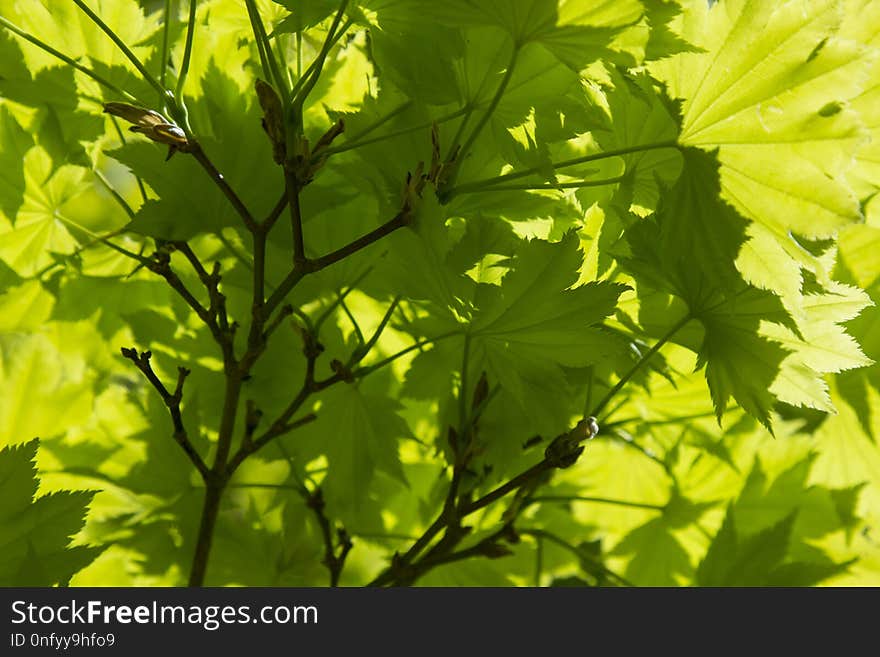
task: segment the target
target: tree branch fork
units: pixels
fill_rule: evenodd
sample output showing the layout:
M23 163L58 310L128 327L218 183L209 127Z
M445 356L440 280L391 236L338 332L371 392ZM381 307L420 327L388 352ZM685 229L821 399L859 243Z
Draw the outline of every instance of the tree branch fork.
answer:
M349 23L340 27L347 2L342 2L318 59L293 89L282 88L283 102L266 82L256 87L264 113L263 126L273 146L273 157L283 172L284 193L264 220L257 220L190 131L185 112L171 94L174 115L182 118L184 137L175 136L170 148L192 156L234 209L251 236L254 262L251 313L246 345L240 358L236 352L237 323L228 316L219 261L208 270L187 241L156 240L157 249L150 258L135 256L142 265L163 278L208 328L223 355L225 382L224 401L213 460L209 465L194 446L182 419L184 385L190 370L181 366L172 393L151 367L152 352L123 347L122 355L133 363L157 392L171 415L172 435L205 482L206 493L189 581L190 585L203 585L215 526L223 493L242 462L271 442L317 419L307 405L314 395L340 382L353 383L390 360L366 367L357 367L372 349L398 303L396 298L373 338L363 342L346 361L332 360L333 374L325 379L316 378L316 365L323 351L317 330L306 317L305 326L292 322L302 341L306 367L302 385L288 404L262 432L263 412L254 400L246 399L241 438L233 452L243 386L279 325L299 311L284 301L303 279L358 253L412 222L426 188L446 201L454 195L529 175L533 169L454 187L459 165L501 98L516 61L516 52L489 108L462 147L456 138L445 159L440 156L439 133L435 123L432 132L432 161L426 173L422 162L406 177L400 209L384 223L328 253L312 257L307 253L299 195L334 152L330 145L346 128L340 119L312 147L302 133L302 106L321 72L324 58ZM477 556L496 558L509 554L507 546L520 540L514 524L535 488L555 469L571 467L584 451L584 443L599 432L594 417L585 418L550 442L541 461L476 499L461 490L462 475L475 456L480 416L491 399L482 379L477 385L469 416L449 432L451 481L442 512L406 552L393 557L389 566L370 583L375 586L410 584L435 566ZM334 539L332 522L326 515L322 490L318 488L302 491L307 505L315 514L325 547L324 564L329 571L331 585L337 585L353 541L343 528L338 528ZM269 235L286 209L289 213L292 242L292 267L275 290L266 296L266 248ZM471 546L458 549L472 529L462 523L467 517L510 495L514 496L503 515L501 526ZM174 251L182 255L205 290L207 305L191 292L171 265ZM628 149L559 163L558 167L625 153ZM267 68L273 67L271 47L263 52ZM273 69L269 77L283 83ZM255 23L255 34L260 37L260 26ZM647 148L670 146L664 142Z

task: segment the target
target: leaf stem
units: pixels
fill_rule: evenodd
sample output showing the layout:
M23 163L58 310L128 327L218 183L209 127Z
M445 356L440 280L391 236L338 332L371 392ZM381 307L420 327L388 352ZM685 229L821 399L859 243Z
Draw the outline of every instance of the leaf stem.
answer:
M462 354L462 360L458 403L459 409L459 438L466 441L465 433L468 427L469 414L467 412L468 376L468 366L470 351L471 334L468 330L464 335Z
M86 75L102 86L122 97L128 98L130 100L139 101L136 97L130 93L121 89L90 69L69 56L64 54L32 35L23 30L4 17L0 15L0 24L11 32L48 53Z
M619 380L609 391L596 405L590 414L591 415L598 418L600 414L614 397L639 370L682 328L692 319L691 314L686 314L679 320L646 352L642 356L627 373L622 376Z
M372 270L372 267L368 267L363 271L345 289L337 293L337 298L325 308L314 324L314 329L317 334L323 324L333 312Z
M520 529L519 534L526 536L530 536L536 539L541 538L557 545L570 552L580 560L587 561L600 570L607 576L624 586L631 587L636 586L631 582L617 574L592 556L587 554L582 550L571 544L560 537L543 529Z
M186 36L183 56L176 86L175 98L182 99L183 90L188 73L190 65L194 36L197 0L190 0L189 5L189 10Z
M135 212L121 194L112 185L103 173L97 169L92 169L95 176L101 183L128 216L130 220L133 220L135 216Z
M621 148L569 159L551 164L552 170L556 170L580 164L624 155L632 153L665 148L678 148L677 142L673 140L664 141ZM470 192L488 187L493 187L500 183L525 177L540 172L543 167L535 166L520 171L462 184L446 191L446 196L449 198L462 193Z
M371 365L357 369L352 373L357 379L366 376L374 371L382 368L403 356L415 350L420 349L425 346L439 341L452 336L461 335L461 331L451 331L432 338L427 338L417 342Z
M377 343L382 333L387 326L402 297L399 295L394 297L388 309L370 339L365 343L360 351L358 361L367 355Z
M503 77L498 87L485 112L480 119L463 145L460 151L460 156L462 159L467 156L471 148L486 126L497 108L512 78L515 67L520 51L520 47L518 43L514 43L512 53Z
M331 148L325 150L324 154L338 152L352 148L351 143L357 142L412 106L413 100L407 100L357 133L350 136L340 147L335 149Z
M274 80L276 87L280 92L285 105L290 102L289 89L286 79L282 76L258 9L254 0L245 0L250 21L266 80Z
M532 184L526 183L522 184L502 185L493 186L479 189L459 191L458 194L494 192L501 191L518 191L575 189L602 186L615 184L624 181L626 176L622 175L609 178L593 180L585 180L556 183Z
M88 7L83 0L72 0L114 43L119 49L129 60L141 74L148 83L154 87L161 97L167 97L167 93L165 88L145 66L121 38L96 14Z
M590 496L543 495L530 498L529 504L545 502L558 502L562 503L575 502L585 502L614 505L632 508L664 512L665 508L663 505L650 504Z
M119 138L122 145L126 145L127 141L125 134L121 128L116 117L112 115L110 115L111 122ZM142 178L136 174L132 174L134 177L144 203L148 200L148 196Z
M464 107L454 112L428 122L405 128L394 131L368 139L357 141L353 139L337 147L325 149L324 153L328 155L344 152L375 143L405 135L416 131L429 129L434 124L440 125L456 118L465 112Z
M168 64L169 56L169 37L172 8L172 0L165 0L163 15L163 26L161 47L160 54L160 60L159 81L162 86L165 87Z
M331 25L317 58L306 72L305 76L298 81L295 89L291 92L295 111L299 116L306 100L319 79L327 56L332 47L353 22L348 20L336 34L338 28L350 0L342 0Z

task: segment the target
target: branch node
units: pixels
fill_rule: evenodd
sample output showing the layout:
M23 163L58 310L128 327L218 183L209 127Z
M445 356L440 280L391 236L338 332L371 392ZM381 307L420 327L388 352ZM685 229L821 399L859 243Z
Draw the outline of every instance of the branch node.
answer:
M263 415L263 413L256 405L255 401L249 398L246 403L245 428L244 441L250 445L254 433Z
M172 397L175 402L179 403L182 398L182 393L185 380L191 374L191 370L182 366L178 366L178 377L174 393Z
M556 437L545 449L545 459L548 465L554 468L564 469L574 464L583 452L585 448L581 443L586 440L592 439L598 432L599 428L595 418L589 417L578 422L572 430Z
M333 359L330 364L330 366L338 379L350 384L356 380L353 372L350 367L343 363L338 359Z

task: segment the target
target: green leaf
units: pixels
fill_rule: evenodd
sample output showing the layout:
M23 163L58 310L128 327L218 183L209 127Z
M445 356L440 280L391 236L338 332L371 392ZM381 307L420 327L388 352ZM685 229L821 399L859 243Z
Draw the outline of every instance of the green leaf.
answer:
M350 385L330 391L324 396L317 412L318 418L309 429L309 440L302 446L309 455L326 454L328 469L327 476L322 487L327 501L334 509L344 513L357 513L367 502L364 492L370 489L376 470L381 471L406 482L398 453L398 441L411 435L406 424L397 412L399 407L392 399L362 392ZM332 441L327 440L327 436L334 436ZM352 491L361 491L357 496Z
M470 330L478 360L485 359L486 367L505 390L525 409L544 409L535 415L538 432L561 430L567 421L564 400L571 397L562 367L582 367L607 360L623 349L622 341L599 325L612 312L619 296L626 288L622 284L595 282L575 287L582 256L576 235L570 232L558 244L535 240L523 243L517 253L513 269L506 274L497 288L488 289L470 325Z
M70 547L70 539L82 526L92 494L84 492L58 492L35 499L38 483L34 461L38 446L37 439L18 446L0 450L0 479L4 492L3 500L0 504L0 541L3 557L0 561L0 586L51 586L57 584L66 585L71 576L94 560L102 550L83 546Z
M32 139L5 106L0 106L0 142L4 145L0 155L0 209L11 221L15 216L24 199L25 188L24 169L22 162L24 155L33 144Z
M834 575L844 572L850 563L821 563L785 562L796 514L791 514L772 526L752 536L744 538L738 534L732 511L729 509L722 526L697 570L697 583L702 586L812 586Z
M335 13L339 6L338 0L272 0L289 10L291 14L278 23L273 31L274 35L288 33L299 33L306 29L314 26Z
M697 4L686 13L681 35L707 52L680 54L651 66L652 72L668 83L672 96L683 99L683 122L680 143L707 149L719 148L723 196L745 216L759 224L739 264L746 279L758 286L790 294L799 287L799 267L827 277L820 262L802 251L797 236L813 239L830 237L840 228L860 219L858 202L846 183L846 173L852 162L851 154L866 136L855 112L846 108L830 115L827 104L854 96L861 90L868 61L866 49L833 34L840 21L840 4L832 0L806 4L799 2L768 3L750 0L740 0L731 3Z
M587 5L574 1L552 3L541 0L495 0L489 3L478 0L451 0L422 8L429 16L451 24L489 25L502 28L519 44L538 43L575 71L581 71L588 63L601 59L610 59L635 63L625 39L616 40L627 29L639 21L643 8L641 3L634 0L627 0L610 4Z
M263 219L278 200L281 173L266 155L269 151L269 143L260 129L259 109L250 89L244 94L233 79L229 77L216 65L211 65L202 81L203 94L189 109L196 136L207 155L256 219ZM128 144L107 154L124 164L154 191L158 199L152 198L141 206L130 226L131 230L147 235L170 239L189 239L201 233L219 233L223 227L240 225L242 221L223 193L191 155L180 153L165 162L166 149L156 143L132 139Z
M711 504L705 503L696 503L681 496L675 492L661 515L630 532L610 553L615 556L631 556L624 573L627 579L638 585L647 586L673 586L689 581L693 576L693 565L689 546L694 543L699 534L695 526Z
M426 20L424 11L415 9L411 3L382 0L372 0L361 3L365 9L377 12L378 22L370 31L370 51L380 72L391 82L412 98L430 104L441 105L461 101L456 74L456 61L463 56L465 43L458 30Z

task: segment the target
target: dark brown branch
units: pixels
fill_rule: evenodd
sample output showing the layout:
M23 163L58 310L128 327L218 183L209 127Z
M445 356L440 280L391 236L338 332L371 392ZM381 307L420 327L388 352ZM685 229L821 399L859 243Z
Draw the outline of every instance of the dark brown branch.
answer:
M209 303L208 312L224 331L228 329L229 323L226 311L226 297L219 291L219 285L221 280L220 263L215 261L209 274L203 264L186 241L175 241L170 244L183 254L195 272L205 288L209 296Z
M458 551L442 552L427 555L417 563L413 565L410 575L413 579L405 583L411 583L429 570L437 566L467 559L478 556L494 559L510 555L511 551L502 544L502 540L512 543L518 542L519 538L512 526L510 522L472 546Z
M294 267L292 270L278 286L269 298L264 305L264 317L268 319L276 308L286 297L291 291L308 272L303 268Z
M306 262L302 217L300 203L300 183L297 179L295 173L289 168L285 166L285 189L290 212L291 229L293 248L293 259L294 267L301 266Z
M253 435L261 419L263 414L261 410L257 406L253 399L248 399L246 403L245 428L243 442L246 444L251 443Z
M281 436L291 432L316 420L318 416L314 413L309 413L295 421L278 425L273 424L271 429L267 431L255 440L245 441L230 461L227 467L228 477L236 470L247 457L261 449L271 441Z
M280 217L284 210L288 204L286 191L281 196L272 210L263 223L264 230L268 233Z
M190 140L190 145L188 150L195 158L226 197L251 232L258 230L258 225L249 211L243 202L231 187L204 151L199 143L194 140Z
M554 469L555 466L550 464L544 459L480 498L463 507L462 512L464 515L468 515L491 504L501 498L529 483L544 473Z
M208 468L189 439L188 434L183 423L180 405L182 400L184 381L190 373L189 369L182 367L178 367L178 377L174 393L170 393L154 371L150 362L152 355L151 351L139 352L134 348L122 348L121 352L124 357L133 362L159 394L169 411L173 427L173 437L199 472L203 479L207 479L209 475Z
M264 327L264 340L267 340L278 327L284 319L294 314L294 309L292 305L288 304L281 308L280 312Z
M279 285L265 304L265 316L269 317L274 310L286 297L301 279L307 274L319 271L366 248L391 233L408 224L410 214L409 211L401 211L390 220L368 233L332 252L318 258L306 260L301 266L295 266L292 270Z
M581 443L595 436L598 430L594 418L585 418L576 424L572 430L555 438L546 449L542 460L476 500L468 503L460 503L451 513L448 502L434 521L404 555L395 554L390 565L371 581L367 586L383 586L395 583L410 583L423 572L418 569L424 562L438 559L440 555L449 555L452 548L462 539L464 530L460 524L464 518L515 491L522 491L535 486L545 474L557 468L565 468L573 465L584 449ZM447 534L420 561L415 559L444 528ZM520 499L518 504L508 516L506 524L510 525L523 505Z
M372 231L354 240L348 244L328 254L309 261L309 271L312 272L321 270L357 252L366 248L396 230L408 224L410 216L410 211L401 211L390 220Z
M218 292L212 295L212 307L206 308L196 299L183 282L170 266L170 254L161 246L152 257L146 260L145 265L152 272L162 276L210 330L216 342L221 346L227 366L234 362L232 339L232 331L233 327L228 324L225 307L225 297Z
M330 576L330 587L337 587L348 554L352 548L353 544L349 535L344 528L340 527L337 532L338 555L332 532L331 523L324 512L325 504L321 488L316 488L314 492L306 498L306 505L313 510L320 528L325 548L324 564L328 569Z

